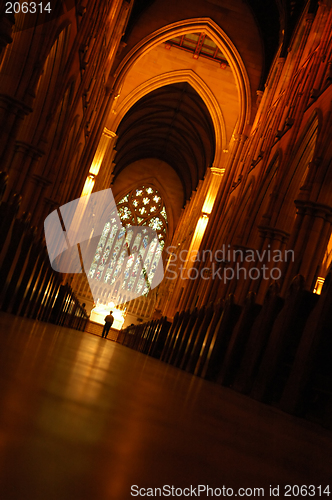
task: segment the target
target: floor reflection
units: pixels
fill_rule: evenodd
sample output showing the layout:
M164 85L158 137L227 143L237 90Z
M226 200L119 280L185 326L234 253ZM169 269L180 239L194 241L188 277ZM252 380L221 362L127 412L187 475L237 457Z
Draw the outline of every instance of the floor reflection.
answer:
M100 337L47 324L0 314L0 494L0 499L53 500L120 500L130 498L130 485L135 484L145 487L159 487L166 483L180 487L198 483L219 487L225 484L238 487L261 486L274 483L305 484L320 484L330 479L329 455L332 439L327 432L306 422L294 418L228 390Z

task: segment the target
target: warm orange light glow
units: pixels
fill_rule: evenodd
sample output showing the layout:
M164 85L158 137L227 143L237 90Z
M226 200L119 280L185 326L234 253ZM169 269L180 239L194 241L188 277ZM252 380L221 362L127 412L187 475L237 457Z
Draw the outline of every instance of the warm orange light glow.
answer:
M126 313L116 308L113 302L109 302L108 304L103 304L98 302L95 307L91 311L90 320L97 323L104 325L104 319L106 315L108 315L111 310L114 318L114 321L111 328L115 329L120 330L125 320Z
M316 282L315 287L313 292L319 295L321 294L322 288L325 281L325 278L321 277L318 277Z
M199 218L196 227L188 252L188 258L185 265L188 270L192 267L195 259L193 256L196 255L205 232L209 219L208 215L204 214Z
M95 181L95 179L94 175L89 174L87 178L84 185L81 196L85 196L90 195L93 189Z
M202 212L206 214L211 214L214 204L224 172L224 169L221 169L213 167L212 166L211 171L212 174L207 194L203 205Z
M90 167L90 168L89 172L94 175L98 175L100 169L101 163L101 158L100 158L97 160L94 159Z
M110 139L114 139L116 138L116 134L110 130L109 130L105 127L102 135L96 152L93 159L89 172L95 176L99 175L98 174L108 146L109 145L109 141Z
M198 238L201 240L203 236L209 219L207 215L205 214L203 214L200 218L197 224L193 240L194 241Z

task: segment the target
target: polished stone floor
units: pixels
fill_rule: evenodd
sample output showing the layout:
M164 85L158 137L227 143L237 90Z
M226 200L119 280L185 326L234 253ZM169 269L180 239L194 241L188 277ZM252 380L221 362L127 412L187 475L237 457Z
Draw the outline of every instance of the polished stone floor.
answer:
M265 487L265 497L269 497L268 485L301 484L326 485L331 478L331 434L315 425L292 417L234 392L203 380L98 336L23 319L0 313L0 500L125 500L131 498L131 484L148 489L167 485L181 488L200 485L213 487Z

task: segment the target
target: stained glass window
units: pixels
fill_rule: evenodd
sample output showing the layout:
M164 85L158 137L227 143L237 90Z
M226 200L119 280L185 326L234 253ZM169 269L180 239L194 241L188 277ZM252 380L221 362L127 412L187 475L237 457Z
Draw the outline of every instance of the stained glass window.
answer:
M119 202L119 204L122 203L128 202L129 198L129 195L127 195L123 197Z
M107 293L109 298L118 296L126 291L136 293L145 294L149 292L165 242L167 230L167 217L166 208L159 192L151 186L144 186L136 188L120 199L117 205L118 213L123 225L121 228L117 226L115 216L111 213L111 222L106 223L97 246L88 274L89 278L93 279L93 286L101 287L108 286ZM149 226L156 232L152 233L145 226Z
M167 217L166 208L163 202L160 192L152 186L144 185L139 188L135 188L120 200L117 204L119 215L124 225L147 225L154 229L157 232L160 244L163 248L165 242L167 227Z

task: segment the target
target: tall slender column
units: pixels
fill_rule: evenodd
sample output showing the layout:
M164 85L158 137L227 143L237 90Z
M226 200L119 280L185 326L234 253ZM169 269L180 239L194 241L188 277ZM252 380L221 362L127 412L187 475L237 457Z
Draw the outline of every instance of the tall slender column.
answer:
M15 22L15 18L13 14L6 14L4 9L0 15L0 58L3 51L6 47L8 44L12 43L12 28Z
M263 242L261 253L262 256L265 249L265 257L261 263L256 261L256 265L260 272L258 281L257 279L249 289L257 293L257 302L262 303L268 288L274 278L281 287L282 279L282 272L280 268L283 261L274 261L273 259L275 256L274 251L278 251L281 252L281 259L285 258L283 253L286 243L289 238L289 234L279 229L266 226L260 226L259 229ZM280 271L271 275L273 269L278 268Z
M83 188L82 195L87 195L94 191L98 191L110 186L105 185L105 182L108 178L110 174L105 167L104 159L107 152L112 158L112 154L117 137L115 133L105 127L100 140L92 162L90 167L88 176L86 180ZM107 160L106 162L107 166L109 163ZM102 164L103 166L101 170Z
M283 284L283 292L286 291L293 277L297 274L303 275L307 284L307 288L311 287L317 268L317 263L321 264L329 239L331 231L332 217L332 207L309 201L301 200L296 200L295 203L298 211L297 216L299 222L296 226L296 233L294 238L292 238L292 247L295 257L293 262L289 263L286 275Z
M26 177L32 169L34 164L38 161L38 159L44 155L44 152L33 146L22 141L17 141L15 145L13 157L10 163L8 184L7 191L7 196L9 196L12 190L19 194L21 194L23 188L26 180Z
M105 127L103 131L102 136L100 141L93 161L90 170L93 174L92 168L96 169L97 165L99 174L96 178L94 190L97 191L108 188L109 187L113 169L114 166L113 161L116 152L115 147L117 139L117 135L112 131Z
M211 169L210 175L208 179L208 184L204 201L202 205L201 215L208 217L209 227L210 227L209 234L213 233L214 239L215 237L214 228L210 226L216 222L216 209L213 211L225 172L225 168L220 168L214 165ZM203 268L207 267L206 262L200 261L197 266L199 274L198 278L191 282L191 286L184 291L181 304L184 308L186 303L192 303L197 295L201 285L203 288L203 295L208 297L213 287L212 279L207 287L205 281L208 281L203 278L203 284L200 274ZM201 255L203 250L211 250L213 254L213 249L218 248L214 245L212 245L211 239L205 236L207 224L206 222L204 231L200 236L199 240L197 241L195 250L200 250Z
M23 102L4 94L0 94L0 156L2 167L7 170L8 168L8 161L13 153L13 146L18 133L19 128L24 117L33 110Z

